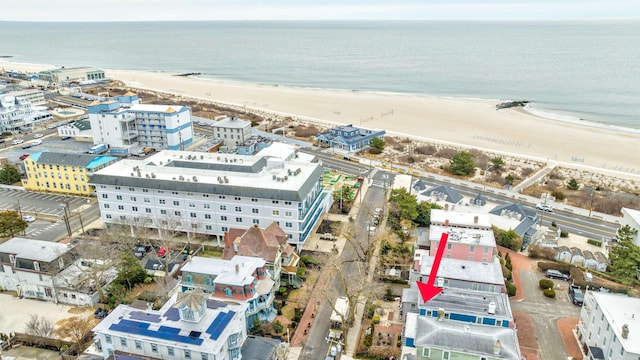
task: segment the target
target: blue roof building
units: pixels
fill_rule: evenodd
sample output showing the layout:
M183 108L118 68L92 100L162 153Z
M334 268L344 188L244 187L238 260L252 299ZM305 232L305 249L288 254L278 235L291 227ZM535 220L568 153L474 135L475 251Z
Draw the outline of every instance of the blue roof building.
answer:
M316 140L318 145L350 151L359 151L369 146L371 140L374 138L384 139L385 131L376 129L368 129L355 127L351 125L340 126L332 129L326 132L323 132L316 135Z
M244 316L246 305L235 303L210 300L202 291L190 291L174 295L160 310L142 309L126 305L120 305L115 309L93 329L94 335L94 348L88 352L106 359L115 352L119 352L153 358L200 359L232 360L241 358L241 348L247 336Z

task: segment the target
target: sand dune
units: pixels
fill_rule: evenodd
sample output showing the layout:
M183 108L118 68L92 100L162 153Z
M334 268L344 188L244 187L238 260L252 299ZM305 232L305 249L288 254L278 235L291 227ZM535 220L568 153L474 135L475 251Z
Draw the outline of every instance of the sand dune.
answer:
M435 142L456 144L556 162L570 167L589 168L620 176L633 177L640 175L640 165L637 160L636 151L640 143L640 132L625 131L542 118L531 114L521 109L509 109L495 110L495 101L455 99L427 96L407 95L269 86L174 76L162 73L115 70L107 70L107 76L124 81L129 86L170 92L178 95L194 97L290 115L300 118L384 129L391 133L399 133ZM0 62L0 67L7 69L35 71L44 67L36 65L5 63Z

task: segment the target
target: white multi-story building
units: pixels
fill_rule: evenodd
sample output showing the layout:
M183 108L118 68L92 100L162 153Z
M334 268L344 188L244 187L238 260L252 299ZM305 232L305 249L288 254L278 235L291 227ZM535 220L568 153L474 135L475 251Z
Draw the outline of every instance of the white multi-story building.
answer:
M47 121L52 118L52 114L45 111L40 111L33 108L31 103L25 96L0 95L0 132L11 131L9 132L14 132L22 130L27 130L37 124Z
M640 211L638 210L621 207L622 218L620 222L621 227L628 225L632 229L639 230L636 234L632 236L632 242L636 245L640 246Z
M249 121L239 119L233 116L229 117L225 117L211 125L215 137L222 140L225 146L235 146L243 144L246 140L250 138L252 133L251 122Z
M321 180L323 169L319 163L312 163L303 154L288 161L280 158L177 151L164 150L143 160L123 160L93 174L90 181L96 188L103 222L108 226L121 225L155 228L161 231L169 229L187 232L214 235L218 246L224 246L224 234L231 228L246 229L254 225L265 226L275 221L287 234L289 243L300 247L305 241L323 213L328 210L331 200L330 191L323 188Z
M47 102L44 96L44 91L37 89L26 89L24 90L20 90L11 92L6 94L7 95L15 96L17 98L25 99L29 101L32 106L46 106Z
M93 329L95 346L86 352L106 358L115 354L133 354L158 359L236 360L241 358L241 348L247 338L245 322L245 304L209 300L202 291L189 291L173 295L160 310L141 309L126 305L120 305L115 309Z
M617 294L613 294L588 291L585 296L578 325L578 339L583 350L587 355L587 359L628 360L636 360L640 358L640 299Z
M38 76L41 80L60 84L75 81L98 80L105 80L105 71L92 67L74 67L68 68L62 67L55 69L38 72Z
M124 155L128 154L133 150L142 147L150 147L156 149L182 150L193 141L193 134L190 108L179 105L166 105L140 104L138 96L132 93L128 93L123 96L116 97L112 100L94 104L88 107L89 116L94 144L108 144L112 154Z

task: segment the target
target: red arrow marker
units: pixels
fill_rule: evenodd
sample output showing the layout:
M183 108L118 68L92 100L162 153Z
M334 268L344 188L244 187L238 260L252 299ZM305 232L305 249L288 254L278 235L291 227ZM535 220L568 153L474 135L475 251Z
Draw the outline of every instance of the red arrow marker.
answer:
M443 257L444 252L448 238L448 233L443 233L439 244L437 250L427 283L417 282L417 285L421 295L425 303L440 293L444 289L434 286L435 281L442 257Z

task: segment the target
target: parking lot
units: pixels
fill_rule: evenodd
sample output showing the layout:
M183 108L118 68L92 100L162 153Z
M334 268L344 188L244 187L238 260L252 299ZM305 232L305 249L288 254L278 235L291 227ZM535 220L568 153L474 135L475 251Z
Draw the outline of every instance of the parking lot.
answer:
M93 144L90 142L78 142L72 139L62 140L57 134L57 129L53 130L50 129L42 131L36 131L24 134L18 134L13 137L4 138L4 143L0 144L0 156L7 157L9 162L16 163L21 163L20 157L26 154L32 154L40 152L44 150L64 152L86 153ZM26 149L21 148L28 144L38 142L39 139L42 143ZM25 141L17 145L11 145L15 139ZM43 134L43 137L37 138L38 134Z

